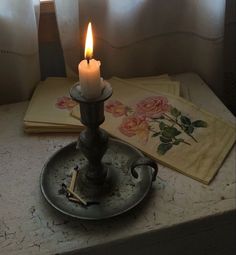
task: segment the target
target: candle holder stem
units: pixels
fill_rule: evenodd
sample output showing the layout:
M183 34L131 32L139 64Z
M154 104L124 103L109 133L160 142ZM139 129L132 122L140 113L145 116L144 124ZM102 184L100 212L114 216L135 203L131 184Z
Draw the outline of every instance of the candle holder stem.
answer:
M84 155L88 160L88 165L86 170L85 177L88 181L84 180L85 182L89 182L93 184L103 184L105 180L107 174L107 170L105 166L102 164L101 160L107 149L108 143L108 135L104 131L97 127L97 128L92 127L87 127L87 129L81 132L79 139L79 143L78 144L80 149Z
M116 216L129 210L142 201L149 191L153 182L156 178L158 168L155 161L145 157L141 152L134 147L122 141L113 138L109 138L107 133L98 127L104 122L104 101L108 99L112 94L112 90L109 84L105 86L99 98L93 99L87 99L82 96L78 83L72 87L70 93L72 98L80 103L80 120L85 125L85 129L80 134L78 142L74 142L61 149L55 154L50 159L45 165L41 177L41 189L48 202L59 211L67 215L81 219L86 219L93 220L104 219ZM66 174L65 169L69 169L76 162L79 167L74 180L73 189L67 188L67 195L75 196L76 199L70 197L67 199L62 189L58 190L58 183L62 184L72 182L72 178ZM71 199L82 202L81 207L74 203Z
M108 167L102 163L102 159L107 149L108 145L108 134L103 130L98 127L103 123L105 119L104 114L104 101L109 98L112 94L112 90L109 85L105 86L102 92L100 97L95 99L87 99L83 97L79 88L78 83L70 90L71 97L80 104L80 120L87 128L80 133L78 142L78 146L81 151L87 159L88 161L87 165L80 169L79 174L78 183L78 187L81 193L87 197L94 198L100 195L104 190L104 185L108 187Z

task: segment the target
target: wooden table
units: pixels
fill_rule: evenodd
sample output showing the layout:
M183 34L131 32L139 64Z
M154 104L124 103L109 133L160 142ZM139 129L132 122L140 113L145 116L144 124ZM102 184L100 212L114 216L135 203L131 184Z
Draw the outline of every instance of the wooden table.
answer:
M39 186L39 178L41 170L45 162L51 154L63 146L77 139L77 135L67 135L63 134L57 135L25 135L22 128L22 121L28 102L0 106L0 244L0 254L6 255L11 254L60 254L66 252L75 251L69 254L90 254L149 254L198 254L234 254L236 198L235 146L231 151L213 182L208 186L202 184L170 169L160 166L159 177L148 197L141 205L128 213L116 218L100 222L78 221L61 215L47 204L41 194ZM225 119L235 123L235 118L199 77L191 72L173 77L181 82L181 91L183 96L196 104Z

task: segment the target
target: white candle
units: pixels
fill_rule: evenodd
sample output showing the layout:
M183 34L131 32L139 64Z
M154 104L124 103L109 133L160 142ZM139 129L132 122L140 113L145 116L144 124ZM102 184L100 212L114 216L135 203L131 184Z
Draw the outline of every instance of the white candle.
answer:
M100 74L100 61L96 61L95 59L92 59L93 49L93 43L92 30L91 23L89 23L87 32L85 48L85 59L87 59L80 62L78 67L79 73L80 86L82 95L87 98L90 99L96 98L100 96L102 88Z

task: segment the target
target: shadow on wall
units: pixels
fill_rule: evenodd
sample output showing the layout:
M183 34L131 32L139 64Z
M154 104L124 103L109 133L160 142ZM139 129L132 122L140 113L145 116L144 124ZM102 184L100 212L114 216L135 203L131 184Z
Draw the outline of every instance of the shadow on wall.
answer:
M65 77L66 75L65 69L65 65L62 48L60 42L58 29L56 20L54 8L53 7L51 12L41 12L39 26L39 54L41 74L41 81L51 76L55 76L59 77L61 76Z
M66 77L65 69L65 65L63 55L62 49L60 43L56 42L52 42L50 43L40 43L39 48L40 67L41 71L41 80L45 80L48 77Z

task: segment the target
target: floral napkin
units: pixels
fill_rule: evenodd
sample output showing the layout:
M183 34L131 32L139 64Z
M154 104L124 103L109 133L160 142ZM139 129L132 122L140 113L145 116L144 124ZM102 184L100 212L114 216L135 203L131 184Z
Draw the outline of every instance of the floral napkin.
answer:
M182 98L159 92L154 93L137 87L135 89L129 81L126 81L116 78L110 80L114 92L112 98L105 103L106 122L101 126L112 135L125 141L133 145L138 148L146 154L163 164L182 173L206 184L212 180L235 141L236 136L235 127L232 123L227 123ZM73 110L72 115L79 117Z
M85 127L79 121L69 115L71 111L77 112L77 117L79 113L79 108L78 103L72 100L69 94L70 89L77 80L59 77L49 77L44 81L39 83L35 90L30 102L24 118L24 131L29 133L60 132L78 132ZM165 74L159 76L135 78L129 79L132 86L140 86L152 92L159 91L167 92L179 96L179 82L171 81L169 75Z

